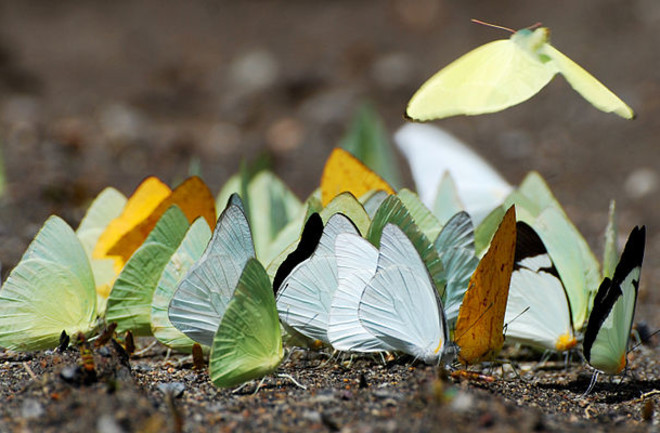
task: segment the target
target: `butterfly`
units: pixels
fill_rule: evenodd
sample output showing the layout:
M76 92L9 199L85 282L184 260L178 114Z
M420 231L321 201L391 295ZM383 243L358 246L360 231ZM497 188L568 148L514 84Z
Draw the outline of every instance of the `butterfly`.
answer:
M109 294L118 272L114 266L114 261L109 258L95 258L92 253L99 238L110 222L120 215L127 201L124 195L112 187L107 187L93 200L76 230L76 234L80 240L87 254L94 276L98 298L97 303L97 308L99 315L103 315Z
M360 236L348 233L340 233L335 240L334 252L337 266L337 287L330 306L327 335L331 345L337 350L352 352L370 352L393 351L394 347L377 338L363 326L358 314L360 302L365 288L376 273L379 259L379 250L368 241Z
M282 265L275 278L276 302L279 315L283 323L312 340L317 340L327 344L329 341L327 336L328 318L332 300L337 286L337 268L334 251L335 239L341 233L360 234L350 219L338 212L329 218L319 237L318 230L322 225L321 217L317 214L310 216L298 248ZM301 261L288 271L287 275L283 275L293 264L290 260L301 260ZM306 258L310 250L314 251Z
M618 374L626 367L626 353L635 309L645 245L646 230L643 226L634 228L630 234L615 270L612 278L605 277L598 289L584 335L583 346L583 352L589 364L597 370L609 374Z
M477 225L495 208L500 205L513 189L511 185L489 164L474 151L456 138L438 127L426 124L407 124L400 128L394 136L395 142L409 164L418 194L423 202L443 224L453 215L460 210L466 210Z
M279 319L272 288L268 275L261 264L254 258L250 258L241 273L231 300L229 301L213 338L209 360L209 378L218 387L232 387L249 380L256 379L275 371L283 359L283 350Z
M171 323L178 329L191 339L207 347L212 346L215 333L237 286L241 275L248 261L256 256L249 224L240 197L235 194L230 196L228 203L219 218L210 241L198 261L193 264L178 285L169 305L168 315Z
M322 206L327 205L334 197L343 192L349 191L356 197L360 197L368 192L372 190L382 190L390 194L394 193L393 188L384 180L360 161L348 152L340 148L335 148L326 162L321 179L321 190Z
M146 239L130 257L117 277L108 298L106 313L106 321L117 323L117 332L123 332L129 330L136 336L142 335L147 336L152 335L151 326L151 314L153 295L163 271L183 239L189 228L188 219L180 208L174 205L164 213Z
M513 272L511 278L505 318L507 342L519 343L544 350L563 351L570 349L576 345L577 341L575 336L568 297L558 273L542 241L534 229L520 220L516 225L517 237Z
M430 364L439 364L443 358L448 340L448 330L439 294L420 256L412 242L398 226L388 223L383 227L380 239L380 249L376 249L366 240L351 234L341 234L337 236L336 245L337 264L339 273L339 285L331 307L329 335L333 346L342 350L365 352L388 350L395 350L409 354Z
M350 126L340 141L340 147L361 161L372 170L377 173L390 185L396 188L401 184L401 176L395 153L392 148L388 136L389 134L382 119L372 105L364 102L356 111Z
M491 242L489 249L479 263L470 280L469 285L460 307L454 331L454 341L459 347L458 359L464 364L473 364L482 360L495 358L504 343L503 326L511 277L513 269L516 240L516 215L515 206L511 206L506 213Z
M475 255L474 238L474 231L471 219L466 212L460 211L448 220L438 235L433 244L443 266L443 273L445 277L445 289L441 296L447 321L451 329L454 327L463 299L471 278L478 265L479 261Z
M200 217L190 226L179 246L170 258L161 275L153 295L151 307L151 329L154 336L162 343L176 350L190 352L195 342L173 326L169 319L168 312L170 302L178 285L185 276L192 265L200 259L213 234L205 219Z
M227 181L218 195L216 201L216 209L223 209L232 193L239 193L243 202L247 218L250 223L256 255L263 264L268 265L290 244L296 240L306 217L305 207L285 183L269 170L261 170L248 180L244 178L248 175L241 173L233 176Z
M206 219L209 226L214 226L216 217L215 201L209 189L199 177L193 176L185 181L173 191L166 185L153 176L144 180L129 199L120 216L109 223L104 232L100 235L93 251L93 257L98 258L112 257L115 261L115 267L118 272L137 248L142 244L163 214L174 204L180 207L190 223L200 215Z
M594 106L605 112L612 112L626 119L633 119L633 110L595 78L549 43L549 29L540 27L535 29L523 29L516 32L508 39L493 41L471 51L453 62L435 74L418 89L409 102L406 111L406 117L415 120L424 121L458 115L475 115L499 111L520 103L532 97L548 84L557 73L561 73L575 90Z
M57 347L63 330L69 335L89 335L97 326L97 294L93 273L83 245L69 225L58 216L51 216L46 221L0 289L0 347L20 351L40 350Z
M508 196L501 207L494 210L480 225L475 232L475 241L477 253L488 243L489 234L500 220L505 208L515 203L518 219L530 225L540 237L564 285L569 301L574 329L579 331L583 328L601 278L600 264L587 243L565 212L541 176L536 172L530 172L517 189Z

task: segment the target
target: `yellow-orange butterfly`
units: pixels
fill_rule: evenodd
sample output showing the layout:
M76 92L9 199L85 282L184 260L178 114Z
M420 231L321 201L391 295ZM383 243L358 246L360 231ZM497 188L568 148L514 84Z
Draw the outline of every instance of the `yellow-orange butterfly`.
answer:
M394 190L389 184L350 153L340 148L335 148L326 162L321 179L321 191L322 203L324 207L335 197L344 192L350 192L356 197L360 197L372 190L382 190L390 194L395 194Z
M459 312L454 333L454 341L460 348L458 355L459 361L465 364L473 364L482 360L493 359L501 349L504 341L503 328L511 276L513 270L516 241L516 221L515 206L511 206L505 215L491 242L488 252L484 255L471 278L461 306Z
M170 206L175 205L179 206L191 224L199 215L205 218L210 227L214 227L216 218L215 203L214 197L206 185L199 177L194 176L189 178L173 191L156 177L150 177L144 180L129 199L120 216L108 224L106 230L101 234L93 252L95 258L111 257L115 259L115 267L119 270L132 254L144 241L161 217Z

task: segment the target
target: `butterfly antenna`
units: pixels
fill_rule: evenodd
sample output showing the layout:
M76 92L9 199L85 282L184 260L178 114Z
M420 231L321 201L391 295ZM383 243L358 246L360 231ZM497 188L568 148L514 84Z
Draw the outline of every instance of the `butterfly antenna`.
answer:
M653 336L659 333L660 333L660 329L657 330L649 335L648 335L646 339L639 338L639 342L627 351L627 354L633 351L638 347L641 345L645 344L645 341L649 341Z
M512 319L504 325L504 335L506 340L506 332L509 324L513 323L516 320L521 316L530 310L530 306L527 306L527 307Z
M529 30L534 30L542 26L542 23L540 22L536 22L536 23L526 28Z
M511 33L516 33L516 31L510 28L490 23L485 22L477 19L471 19L471 22L489 27L495 28L507 31Z

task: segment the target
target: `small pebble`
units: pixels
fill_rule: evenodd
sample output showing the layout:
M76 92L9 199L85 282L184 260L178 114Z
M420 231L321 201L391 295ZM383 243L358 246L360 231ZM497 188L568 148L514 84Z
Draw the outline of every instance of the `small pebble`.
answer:
M161 383L157 385L158 389L164 394L171 394L175 398L181 397L185 389L185 385L180 382L170 382L168 383Z
M44 414L44 409L41 403L37 400L28 398L24 400L21 409L21 414L23 418L30 419L34 419L38 418Z

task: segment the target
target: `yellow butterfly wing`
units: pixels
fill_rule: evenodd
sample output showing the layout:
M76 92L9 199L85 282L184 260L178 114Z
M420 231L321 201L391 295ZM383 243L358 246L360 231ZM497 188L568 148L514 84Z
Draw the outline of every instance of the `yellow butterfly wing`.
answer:
M384 180L360 161L348 152L340 148L335 148L326 162L321 179L321 191L322 205L325 206L335 197L344 192L351 192L355 197L359 197L372 190L382 190L390 194L394 194L394 189Z
M120 216L111 221L103 232L99 237L91 256L97 259L107 257L109 251L124 235L132 230L151 214L159 205L163 201L171 194L171 189L165 184L157 178L152 176L145 179L138 187L128 200Z
M516 224L515 207L511 206L505 215L491 242L489 250L481 260L470 280L469 285L460 308L453 339L460 349L458 357L463 364L473 364L482 360L493 359L500 350L504 342L503 325L505 315L511 276L513 270L516 241Z
M584 69L550 44L545 44L540 50L553 60L558 70L566 79L572 88L598 109L608 113L612 112L626 119L633 119L635 115L631 108L598 80Z
M518 43L511 39L492 41L469 52L435 74L420 87L410 100L406 112L407 117L414 120L425 121L459 115L475 115L499 111L525 101L540 91L553 77L557 71L554 67L543 62Z
M119 218L109 224L107 229L101 236L93 254L100 254L100 257L106 256L116 258L115 266L121 268L128 259L145 240L160 218L172 205L177 205L184 213L190 224L199 216L204 217L210 227L214 227L216 218L215 200L211 192L201 179L196 176L189 178L173 191L171 191L163 198L163 189L150 186L143 189L141 185L136 192L129 200L125 210ZM136 196L149 204L140 207L139 202L135 202L135 208L128 209ZM156 185L156 181L162 183L157 178L149 178L150 183ZM105 234L109 233L106 241ZM103 240L103 245L99 246Z

